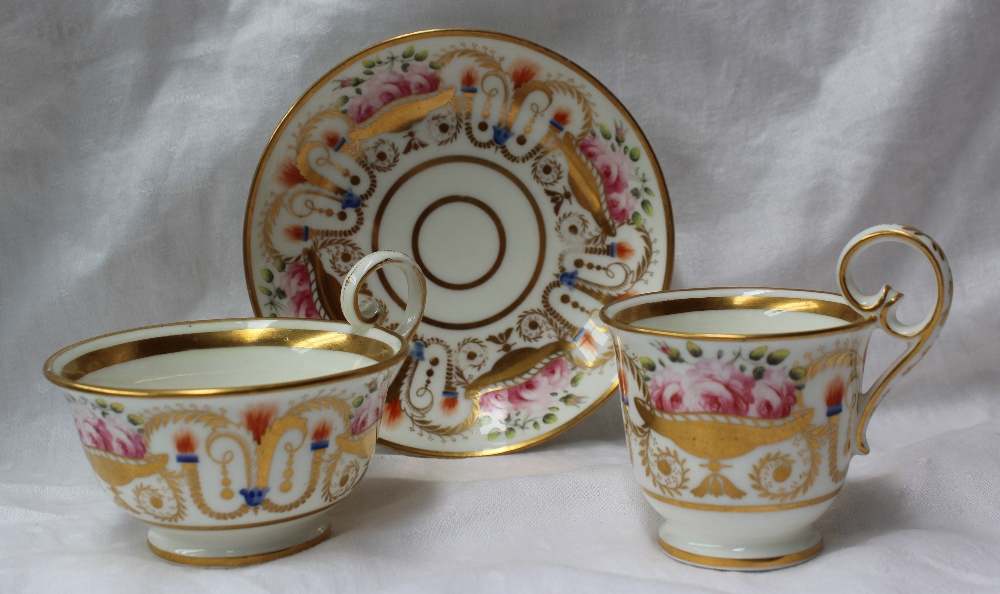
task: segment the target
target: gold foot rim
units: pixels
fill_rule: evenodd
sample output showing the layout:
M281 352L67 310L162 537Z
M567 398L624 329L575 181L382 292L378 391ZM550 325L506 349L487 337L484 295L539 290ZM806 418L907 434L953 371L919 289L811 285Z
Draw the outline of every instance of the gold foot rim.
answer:
M668 555L680 561L690 564L714 569L729 570L742 570L746 571L778 569L798 564L806 561L817 555L821 551L823 544L822 538L814 545L802 551L781 556L765 558L725 558L702 555L688 552L669 545L660 537L659 542L660 548Z
M169 552L159 548L147 541L148 548L156 555L172 563L204 567L236 567L262 563L286 557L313 547L327 539L332 533L329 524L318 536L310 540L291 547L276 551L245 556L223 557L196 557Z

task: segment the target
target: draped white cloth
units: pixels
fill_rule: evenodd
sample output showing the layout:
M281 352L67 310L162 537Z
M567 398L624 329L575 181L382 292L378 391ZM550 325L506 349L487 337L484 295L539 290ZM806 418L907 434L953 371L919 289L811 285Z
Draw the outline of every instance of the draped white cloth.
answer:
M546 1L301 2L157 3L12 0L0 5L0 535L0 592L173 591L233 592L331 590L339 592L996 591L1000 588L1000 445L997 354L1000 241L1000 4L984 1L786 3ZM954 308L939 341L878 410L870 427L871 454L854 460L843 491L820 523L826 538L823 554L800 567L754 575L697 569L667 559L656 546L657 518L632 479L616 398L568 433L522 454L463 460L418 459L380 450L362 484L337 508L333 538L310 550L269 564L225 571L169 565L146 550L144 525L129 518L98 489L61 396L40 374L44 358L66 344L109 331L170 321L252 315L241 266L243 217L252 174L271 132L301 92L330 68L367 45L405 32L438 26L494 29L538 42L572 59L605 83L635 116L658 156L671 192L676 233L674 286L763 285L836 290L834 267L839 250L854 233L880 221L912 224L938 239L956 275ZM921 256L899 245L865 255L859 281L871 291L886 282L907 293L902 312L917 320L931 303L931 274ZM901 347L878 335L869 352L870 379Z

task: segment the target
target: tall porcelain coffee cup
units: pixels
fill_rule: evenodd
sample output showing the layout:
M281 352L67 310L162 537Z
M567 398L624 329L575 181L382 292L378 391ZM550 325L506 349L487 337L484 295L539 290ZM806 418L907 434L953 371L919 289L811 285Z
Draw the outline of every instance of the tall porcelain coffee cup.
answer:
M933 343L948 314L952 293L951 273L941 248L930 237L908 226L881 225L858 234L843 250L837 268L842 295L812 291L745 287L682 290L641 295L615 302L601 310L615 343L627 438L634 474L647 500L664 519L659 532L659 544L666 553L686 563L722 569L755 570L779 568L805 561L819 552L823 539L813 523L828 508L843 485L851 456L869 452L865 434L871 415L894 383L914 366ZM886 241L901 242L920 250L934 269L937 290L933 309L921 323L905 326L895 316L901 294L887 286L873 296L860 292L851 275L856 256L868 246ZM868 340L876 327L907 344L905 352L865 392L860 389Z

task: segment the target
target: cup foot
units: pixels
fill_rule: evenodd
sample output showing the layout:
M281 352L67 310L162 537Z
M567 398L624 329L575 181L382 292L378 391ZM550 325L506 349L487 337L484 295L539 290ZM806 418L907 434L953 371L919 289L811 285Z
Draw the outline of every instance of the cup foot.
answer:
M156 555L168 561L180 564L209 567L234 567L261 563L285 557L310 548L324 541L331 533L329 512L323 512L291 521L262 526L216 530L195 530L157 526L151 528L148 535L148 547Z
M791 553L766 557L724 557L704 555L690 552L668 544L661 536L659 540L659 546L667 555L681 562L695 566L719 570L740 571L763 571L788 567L802 563L817 555L822 547L822 537L817 535L819 540L807 548Z

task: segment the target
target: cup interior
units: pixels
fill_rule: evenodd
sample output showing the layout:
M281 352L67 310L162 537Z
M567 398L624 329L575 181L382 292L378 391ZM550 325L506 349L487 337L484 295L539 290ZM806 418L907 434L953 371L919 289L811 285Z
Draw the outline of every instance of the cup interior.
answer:
M407 353L406 345L398 335L376 328L359 335L350 324L322 321L281 319L277 320L228 320L186 323L131 330L84 341L55 354L46 364L45 375L56 384L80 390L138 396L149 395L219 394L265 388L280 389L333 380L343 376L372 372L395 364Z
M602 315L606 323L627 330L688 336L726 336L735 337L780 335L810 333L865 324L870 321L852 309L842 297L831 293L757 288L728 288L674 291L636 296L607 306Z

